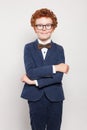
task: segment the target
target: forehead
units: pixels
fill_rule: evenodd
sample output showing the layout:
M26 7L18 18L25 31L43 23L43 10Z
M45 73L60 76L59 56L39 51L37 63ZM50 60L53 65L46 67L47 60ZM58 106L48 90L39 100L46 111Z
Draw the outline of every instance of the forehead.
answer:
M49 17L40 17L42 18L37 18L35 23L38 24L43 24L52 23L52 19Z

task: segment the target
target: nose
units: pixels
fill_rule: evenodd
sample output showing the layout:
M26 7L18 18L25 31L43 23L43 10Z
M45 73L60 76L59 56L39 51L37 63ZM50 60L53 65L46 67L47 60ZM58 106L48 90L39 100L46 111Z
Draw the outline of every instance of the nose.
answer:
M43 24L43 29L41 29L45 31L46 30L46 26L44 25Z

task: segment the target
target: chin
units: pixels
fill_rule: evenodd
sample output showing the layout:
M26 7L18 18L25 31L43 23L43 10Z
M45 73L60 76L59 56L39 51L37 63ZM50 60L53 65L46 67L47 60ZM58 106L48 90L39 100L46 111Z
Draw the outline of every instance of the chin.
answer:
M49 39L50 38L39 38L40 40L45 41Z
M39 39L44 41L49 39L51 37L40 37Z

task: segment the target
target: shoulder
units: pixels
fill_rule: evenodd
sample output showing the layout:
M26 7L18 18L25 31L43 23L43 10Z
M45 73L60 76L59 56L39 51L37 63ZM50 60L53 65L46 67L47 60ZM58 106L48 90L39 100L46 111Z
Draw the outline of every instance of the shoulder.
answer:
M26 47L32 47L35 43L37 41L31 41L33 42L26 43L25 46Z
M36 40L29 43L26 43L24 47L24 49L29 49L34 48L32 47L36 44Z
M53 42L52 41L53 46L57 49L61 51L65 50L64 49L63 46L57 43Z

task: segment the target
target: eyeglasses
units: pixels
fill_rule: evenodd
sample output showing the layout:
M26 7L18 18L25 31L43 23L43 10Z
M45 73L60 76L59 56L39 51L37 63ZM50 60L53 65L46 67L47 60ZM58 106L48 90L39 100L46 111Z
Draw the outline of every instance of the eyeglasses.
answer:
M50 30L51 28L52 30L53 24L49 24L51 23L45 25L41 24L37 24L35 25L38 30L43 30L45 26L45 29Z

